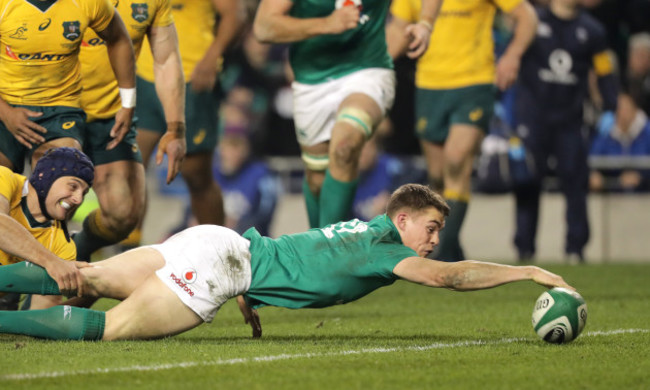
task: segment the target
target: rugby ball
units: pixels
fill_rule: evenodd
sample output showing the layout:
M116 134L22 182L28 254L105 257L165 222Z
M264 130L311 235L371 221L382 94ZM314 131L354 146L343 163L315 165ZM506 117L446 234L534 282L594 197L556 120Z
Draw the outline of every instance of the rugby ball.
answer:
M557 344L568 343L575 339L582 331L586 323L587 317L587 306L583 298L579 293L563 288L553 288L540 295L535 304L532 315L532 326L537 335L546 342Z

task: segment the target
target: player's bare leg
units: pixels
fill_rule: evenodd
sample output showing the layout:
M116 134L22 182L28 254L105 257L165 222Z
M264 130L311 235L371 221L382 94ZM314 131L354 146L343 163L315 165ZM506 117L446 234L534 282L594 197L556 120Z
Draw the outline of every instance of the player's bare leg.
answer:
M213 176L212 169L213 152L206 152L204 153L197 153L186 156L181 168L181 173L187 185L190 195L192 212L197 219L199 224L209 224L224 225L225 221L225 215L223 207L223 199L220 188Z
M144 214L145 192L145 177L143 164L135 161L116 161L109 163L97 165L95 169L95 180L93 188L98 198L100 208L91 212L84 222L83 230L74 238L77 245L78 258L84 260L90 260L91 254L102 247L118 243L129 235L137 225Z
M423 155L425 158L427 173L427 178L429 186L435 191L442 194L444 190L443 168L444 164L444 145L433 143L425 140L421 140L420 145Z
M70 137L62 137L64 138L59 138L48 141L42 144L35 149L32 155L31 162L31 166L34 167L39 159L49 150L54 148L65 147L69 147L74 148L80 150L82 149L81 145L77 139Z
M203 323L202 319L181 301L175 293L171 290L155 275L150 275L129 297L106 313L106 321L102 340L153 339L174 335L193 328Z
M301 146L302 154L302 158L305 165L305 176L302 189L308 215L310 228L315 228L319 227L320 204L319 200L322 186L325 178L325 173L329 160L328 154L329 148L329 142L323 142L318 144L310 146Z
M441 233L441 237L438 254L440 260L454 261L464 260L465 257L460 242L460 232L471 195L471 176L475 157L478 152L484 133L478 127L465 124L453 124L450 129L444 148L444 166L443 170L444 184L444 195L451 208L451 212L446 221L445 228Z
M347 219L350 215L357 186L359 159L364 143L372 134L383 118L382 110L373 99L363 93L355 93L347 97L340 105L337 114L337 119L333 128L329 146L329 166L326 172L320 197L320 208L319 225L321 226Z
M14 168L13 164L12 163L4 154L5 153L0 152L0 165L8 168L13 170Z

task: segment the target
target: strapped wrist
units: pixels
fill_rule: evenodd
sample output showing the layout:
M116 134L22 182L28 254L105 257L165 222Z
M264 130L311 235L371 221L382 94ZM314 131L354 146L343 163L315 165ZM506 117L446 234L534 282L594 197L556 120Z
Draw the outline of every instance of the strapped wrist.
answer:
M184 138L186 129L185 127L185 123L181 121L175 121L173 122L167 122L167 133L173 134L172 135L176 138Z
M119 88L119 92L121 100L121 103L123 108L134 108L136 104L136 88Z

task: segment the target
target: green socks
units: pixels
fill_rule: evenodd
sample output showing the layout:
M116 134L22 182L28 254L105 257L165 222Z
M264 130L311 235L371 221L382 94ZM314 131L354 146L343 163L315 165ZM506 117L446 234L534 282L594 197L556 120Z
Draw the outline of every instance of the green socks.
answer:
M358 179L351 182L341 182L331 177L329 169L327 170L320 194L319 202L320 206L319 217L319 227L323 227L327 225L347 220L350 218L357 187Z
M26 261L0 267L0 292L9 292L46 295L61 295L57 283L47 273L46 269Z
M446 199L451 209L449 216L446 219L444 228L440 233L440 242L436 259L450 262L463 260L465 259L463 251L460 244L460 231L464 220L468 205L465 201Z
M0 311L0 333L17 334L56 340L101 340L103 336L105 323L105 312L66 306L56 306L51 308L43 310L17 311Z
M308 184L306 179L303 179L302 190L305 200L306 207L309 221L310 228L319 228L319 200L317 196L313 194L309 188Z

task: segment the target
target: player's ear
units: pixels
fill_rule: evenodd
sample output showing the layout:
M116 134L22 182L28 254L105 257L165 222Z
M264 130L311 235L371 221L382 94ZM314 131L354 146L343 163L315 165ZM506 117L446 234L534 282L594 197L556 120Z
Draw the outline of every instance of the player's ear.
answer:
M395 220L396 228L397 226L399 230L405 230L406 226L409 216L406 212L401 212L396 215Z

